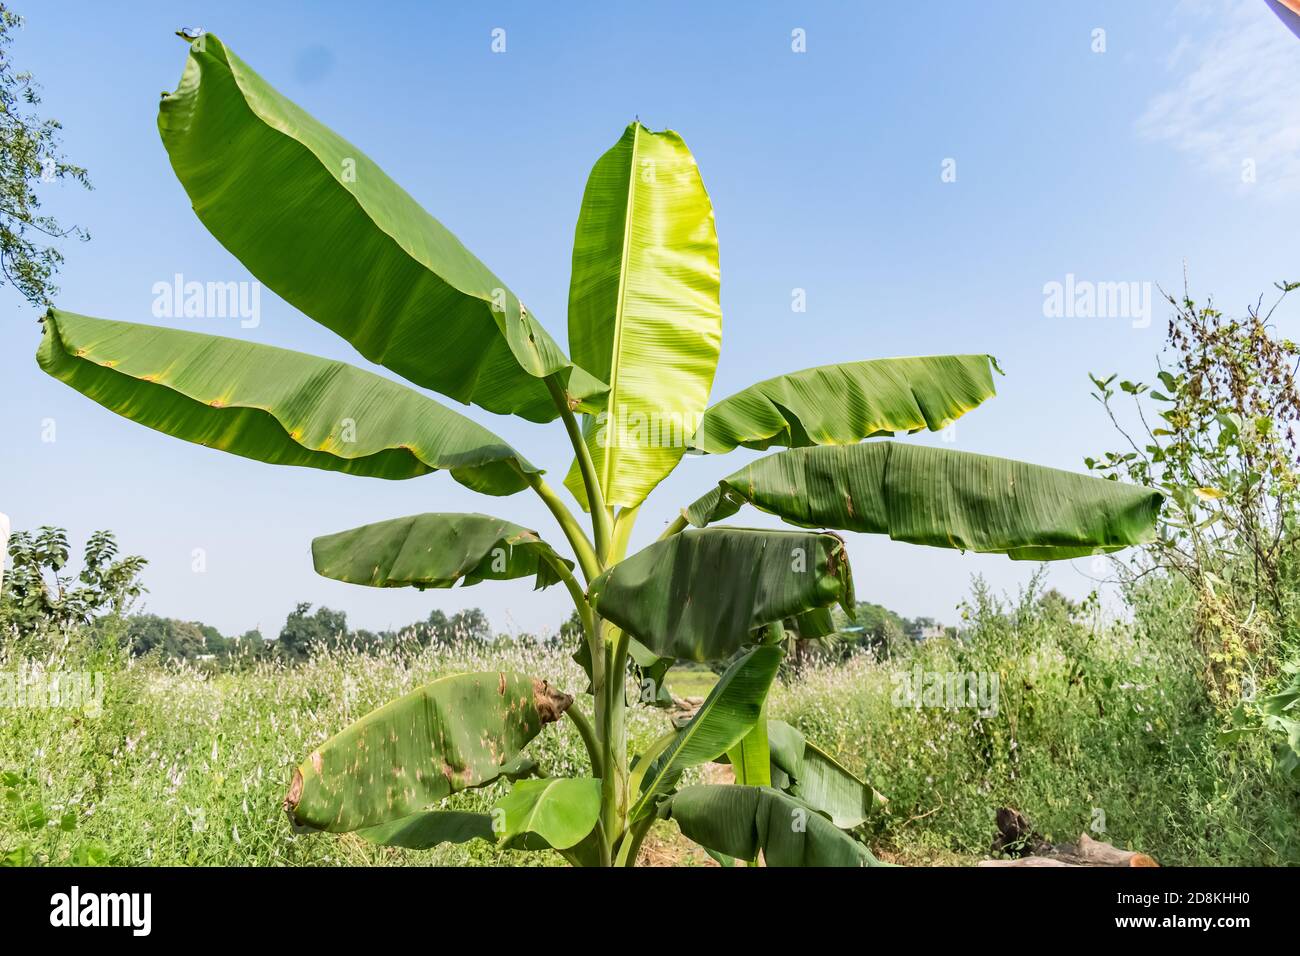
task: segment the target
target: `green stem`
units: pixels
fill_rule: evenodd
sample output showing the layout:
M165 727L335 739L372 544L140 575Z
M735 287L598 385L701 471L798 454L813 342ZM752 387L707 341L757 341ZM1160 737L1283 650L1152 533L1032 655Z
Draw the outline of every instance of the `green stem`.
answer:
M585 580L589 583L600 571L599 561L590 541L577 520L554 491L539 474L531 474L526 477L530 485L553 514L574 551Z
M604 831L612 846L621 839L625 831L628 805L627 783L628 779L625 713L626 709L626 690L624 677L629 636L621 630L603 621L602 632L602 648L605 660L603 685L598 689L598 699L601 703L601 726L605 774L602 778L602 816Z
M619 509L614 521L610 556L608 560L611 565L619 562L624 558L629 544L631 533L639 513L640 504Z
M575 702L566 709L565 713L574 723L583 741L591 761L593 776L599 778L603 778L603 758L595 731L591 723Z
M617 867L635 867L640 848L653 823L655 818L653 814L649 814L634 823L629 829L620 845L615 863Z
M612 537L611 519L589 450L581 433L564 389L551 376L545 380L563 421L571 444L575 453L586 491L588 507L592 516L596 553L600 566L604 566Z
M689 525L684 515L679 515L668 526L657 540L664 540L684 530Z

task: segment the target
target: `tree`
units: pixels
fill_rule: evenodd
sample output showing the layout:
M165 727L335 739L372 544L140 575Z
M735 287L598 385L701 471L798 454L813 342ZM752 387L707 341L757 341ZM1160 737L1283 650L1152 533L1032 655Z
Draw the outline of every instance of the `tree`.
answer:
M311 615L312 604L301 601L288 616L279 634L278 650L289 661L303 661L310 655L312 646L323 647L338 645L347 639L348 633L345 612L337 611L321 606Z
M131 616L126 627L132 655L141 656L155 650L165 657L175 659L192 660L205 652L204 626L194 622L187 622L150 614Z
M857 622L863 629L861 641L879 659L887 659L895 656L908 645L908 627L903 618L881 605L860 601L857 606Z
M256 629L252 629L232 639L228 648L228 660L237 664L248 663L263 659L267 653L266 643L260 631Z
M8 54L13 32L21 27L24 20L0 2L0 193L0 275L30 302L47 305L58 289L51 282L64 257L52 242L70 236L87 241L90 235L79 227L63 228L54 217L42 214L38 189L42 186L69 179L91 189L86 169L66 161L61 151L59 136L61 125L54 119L43 119L31 108L40 105L39 86L30 72L16 71Z
M1300 724L1294 704L1300 681L1300 507L1300 391L1297 387L1300 345L1280 335L1272 320L1275 311L1300 282L1279 282L1274 304L1264 309L1262 297L1239 317L1226 314L1211 301L1196 302L1186 288L1180 297L1165 296L1172 309L1163 358L1151 383L1091 375L1095 397L1122 439L1120 448L1084 460L1087 466L1112 479L1124 478L1166 494L1171 502L1165 533L1130 565L1115 568L1128 584L1152 572L1174 576L1188 586L1195 602L1194 644L1201 657L1207 696L1241 729L1268 729L1278 733L1279 765L1300 776ZM1132 402L1134 415L1125 416L1119 402Z
M452 644L468 644L474 646L482 646L488 643L492 637L491 626L482 610L476 607L455 613L449 621L442 642Z
M1242 318L1230 318L1211 303L1196 303L1185 290L1181 298L1166 296L1173 310L1167 337L1168 358L1152 384L1123 380L1117 386L1136 405L1137 427L1121 422L1114 376L1091 376L1098 399L1125 445L1084 463L1110 478L1122 477L1165 493L1171 502L1167 531L1141 558L1186 580L1201 604L1196 637L1206 659L1208 679L1216 696L1235 699L1254 660L1270 669L1270 632L1291 631L1300 619L1300 608L1288 607L1287 575L1294 575L1300 556L1300 537L1296 533L1300 494L1296 429L1300 427L1300 396L1295 375L1300 359L1300 346L1276 334L1272 326L1272 313L1300 283L1278 283L1280 294L1271 308L1251 307Z
M294 106L210 33L192 42L183 83L161 103L159 126L174 169L202 223L266 285L398 376L461 402L538 423L560 421L575 459L563 483L590 518L590 534L537 467L495 434L416 391L350 366L258 344L50 311L37 357L46 371L116 412L168 434L260 460L399 480L447 469L454 480L489 496L534 491L553 515L572 553L566 557L532 530L488 515L431 513L391 519L315 539L311 553L318 574L363 586L434 588L522 578L567 589L582 626L575 655L590 675L584 703L541 676L492 671L447 676L375 711L316 748L295 773L285 806L295 824L410 847L481 836L509 847L555 850L575 864L633 864L652 821L663 816L714 853L749 860L856 865L876 862L851 831L874 805L872 789L786 725L766 721L765 698L782 660L788 620L796 633L825 634L831 605L854 607L852 576L839 530L881 534L906 542L1046 560L1126 547L1152 535L1161 495L1102 479L934 447L862 439L943 427L995 394L989 355L952 355L850 362L781 375L708 405L721 342L718 253L713 210L694 159L680 136L632 123L593 167L578 215L569 298L569 358L509 288L356 148ZM784 448L734 473L681 512L654 544L628 557L630 534L644 500L689 448L704 454ZM628 702L658 704L665 671L680 659L707 662L733 659L698 712L633 761L625 725ZM589 753L588 776L529 780L528 742L559 719L571 720ZM514 782L492 815L430 809L457 792L503 779ZM738 784L679 786L685 769L728 755ZM748 504L779 516L797 529L765 530L714 525ZM632 664L642 677L635 692L623 680Z
M17 531L9 537L8 552L13 567L0 584L0 634L28 635L49 629L60 630L79 625L85 625L104 615L123 614L134 600L146 591L139 577L147 561L139 556L118 557L118 545L111 531L98 531L89 536L83 552L82 569L76 576L66 573L70 553L66 530L43 525L35 532Z

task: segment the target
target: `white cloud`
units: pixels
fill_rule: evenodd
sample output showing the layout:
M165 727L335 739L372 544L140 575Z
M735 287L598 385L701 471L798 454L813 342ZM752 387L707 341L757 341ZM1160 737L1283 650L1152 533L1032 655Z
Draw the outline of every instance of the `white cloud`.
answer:
M1206 29L1198 30L1194 39L1183 35L1169 56L1169 69L1175 80L1170 88L1152 98L1136 124L1139 135L1153 142L1164 142L1191 157L1207 173L1232 187L1257 190L1270 195L1300 195L1300 42L1264 2L1185 5L1184 11L1198 16ZM1252 161L1258 181L1253 185L1243 183L1242 173L1245 162Z

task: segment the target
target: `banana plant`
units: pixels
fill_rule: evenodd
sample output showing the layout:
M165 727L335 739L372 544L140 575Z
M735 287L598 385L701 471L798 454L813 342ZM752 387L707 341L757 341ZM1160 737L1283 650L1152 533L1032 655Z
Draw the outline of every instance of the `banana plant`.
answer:
M854 832L879 801L872 788L766 710L788 636L825 634L831 606L854 610L853 580L840 530L876 534L911 543L1044 561L1129 547L1151 537L1162 498L1147 489L1018 462L879 439L943 428L995 395L993 359L981 354L888 358L832 364L775 377L709 404L721 342L720 271L714 212L695 160L680 135L632 123L593 166L579 209L571 266L567 355L515 293L362 152L285 98L211 33L192 40L178 89L163 96L157 123L172 166L202 224L267 287L395 375L465 405L561 427L573 458L563 483L574 498L568 503L535 465L484 426L387 376L267 345L49 310L37 356L42 369L115 413L172 436L256 460L402 481L444 469L455 481L491 497L533 492L553 515L564 544L502 519L481 514L376 515L376 523L317 537L311 554L320 575L364 586L434 588L520 578L567 589L582 625L576 655L590 678L586 688L559 688L550 675L491 672L451 675L411 691L322 742L293 772L284 807L297 830L352 832L379 844L418 848L482 838L519 851L553 851L576 865L632 865L653 822L668 819L722 861L864 866L877 862ZM749 463L683 509L655 543L629 556L629 537L645 499L687 453L721 455L740 447L774 452ZM627 708L662 702L664 673L681 660L732 662L695 715L635 755L629 752ZM587 749L588 775L552 779L526 753L530 742L558 720L570 720ZM507 788L489 814L456 809L455 794L492 784ZM781 517L788 529L768 530L718 524L747 506ZM688 770L710 761L731 763L735 784L682 784Z

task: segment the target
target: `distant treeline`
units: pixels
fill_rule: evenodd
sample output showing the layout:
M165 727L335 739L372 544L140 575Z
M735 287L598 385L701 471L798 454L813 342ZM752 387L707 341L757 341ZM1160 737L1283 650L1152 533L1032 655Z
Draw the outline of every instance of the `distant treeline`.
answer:
M309 658L313 648L349 646L363 651L393 646L400 641L416 646L484 645L493 639L492 629L482 609L474 608L448 615L436 609L425 619L396 630L349 629L345 612L301 602L288 616L277 634L268 639L259 629L250 630L239 635L227 636L211 625L150 614L137 614L126 618L126 636L133 654L140 656L153 652L167 658L197 661L213 661L220 664L276 659L292 663Z
M495 636L483 610L474 608L448 615L436 609L425 619L395 630L350 629L345 612L304 602L297 604L276 634L266 635L256 629L229 636L207 623L131 612L145 590L140 577L146 563L140 556L121 556L113 533L98 531L87 539L79 574L70 568L71 551L65 530L45 525L33 531L16 531L7 543L10 566L0 585L0 643L82 627L99 628L111 625L115 633L123 633L133 655L155 654L168 659L209 662L218 668L269 659L292 663L308 659L314 648L349 647L365 651L399 646L471 646L513 640L577 647L581 640L581 624L574 612L550 635ZM927 617L908 619L878 604L860 602L855 621L836 611L836 633L818 641L798 641L794 651L797 664L811 658L843 657L865 651L879 658L891 657L915 643L935 636L956 636L956 632Z
M149 614L136 614L126 618L126 636L133 654L141 656L155 651L164 658L214 662L219 666L274 659L292 663L307 659L315 648L347 646L364 652L392 647L400 642L412 646L473 647L507 639L494 633L484 612L476 607L450 615L434 609L426 619L395 630L350 629L345 612L302 602L289 614L279 632L269 638L256 628L235 636L224 635L212 625ZM941 627L932 617L906 618L878 604L859 602L855 622L837 614L838 631L818 649L804 649L814 657L841 656L869 651L878 657L891 657L905 646L944 631L951 636L954 629ZM526 635L525 639L571 645L580 640L580 625L575 613L570 615L552 636L541 638Z

